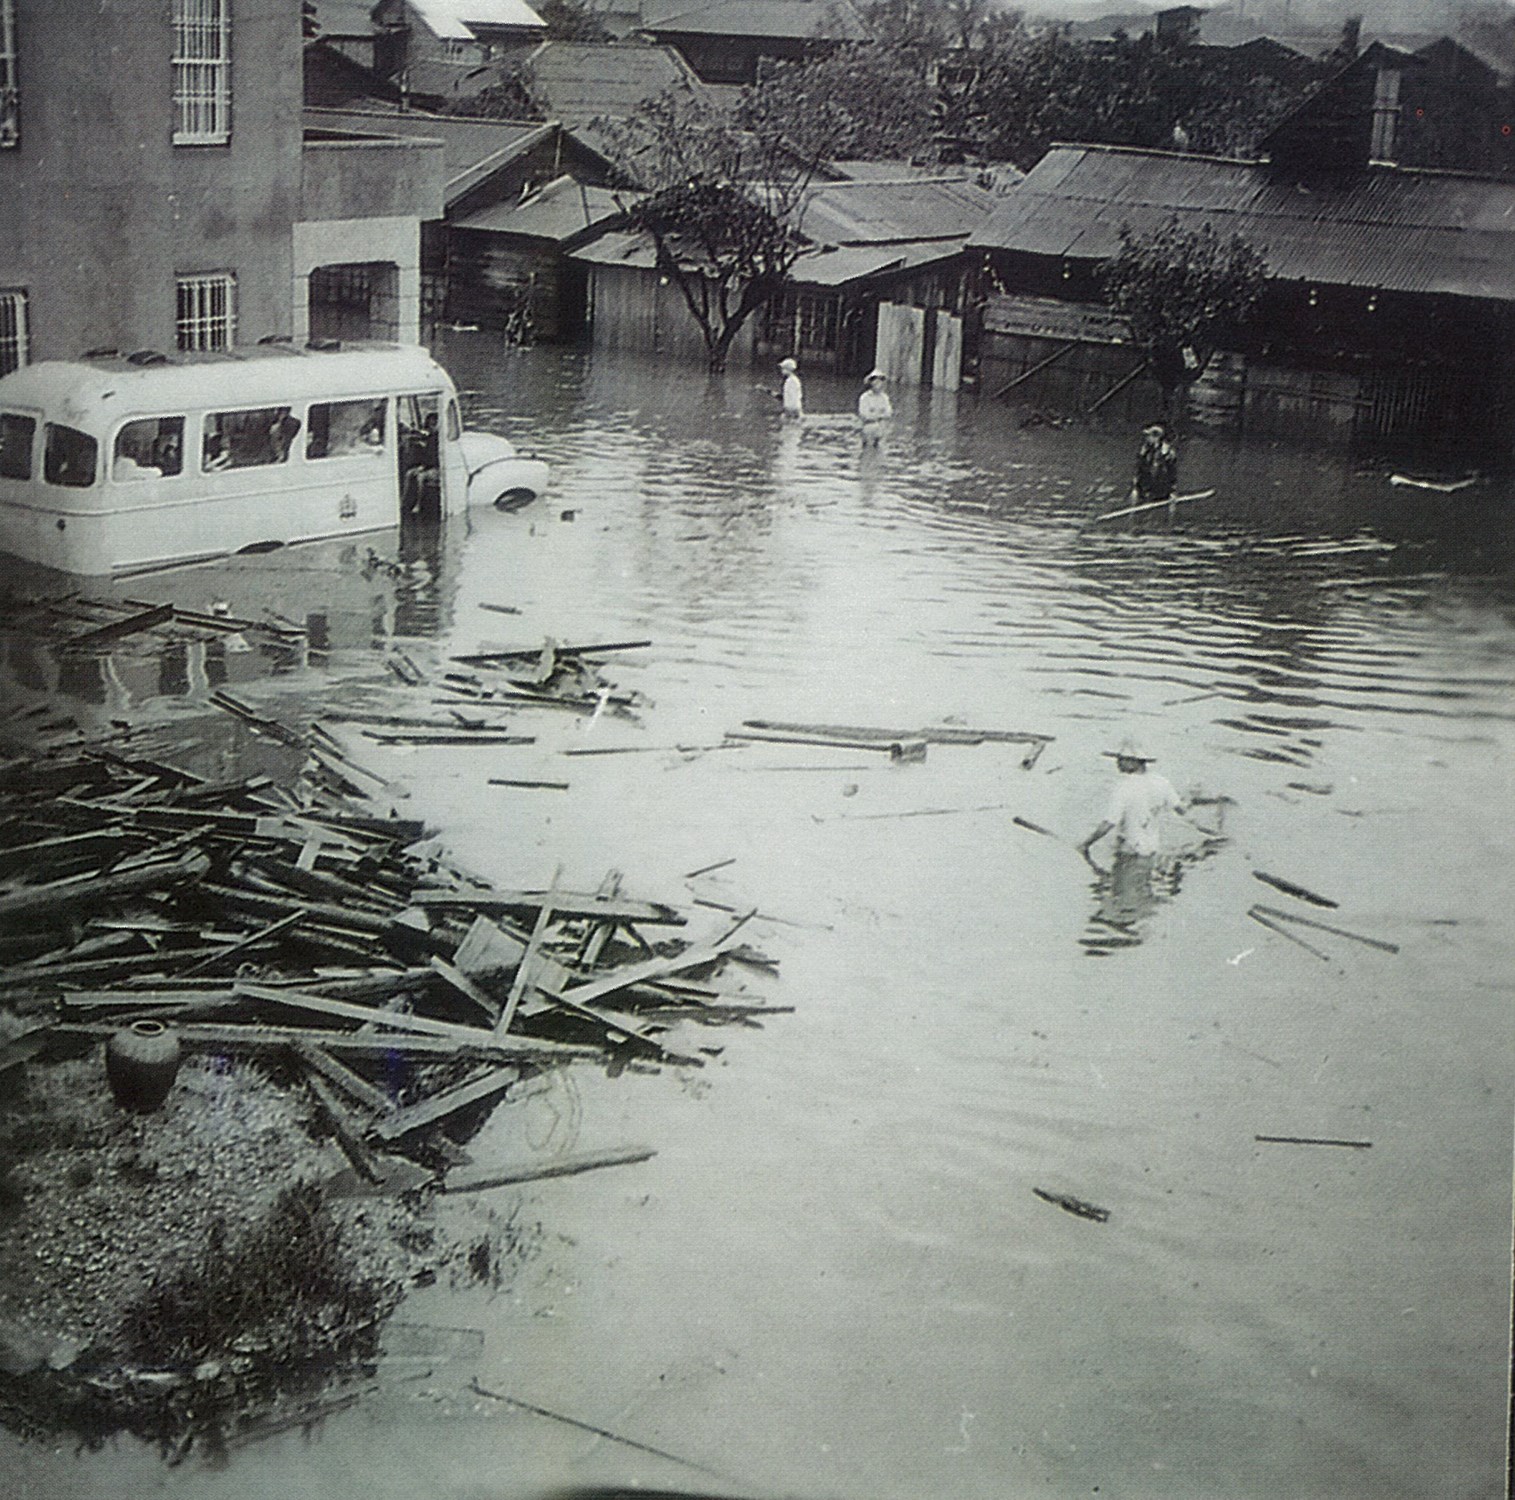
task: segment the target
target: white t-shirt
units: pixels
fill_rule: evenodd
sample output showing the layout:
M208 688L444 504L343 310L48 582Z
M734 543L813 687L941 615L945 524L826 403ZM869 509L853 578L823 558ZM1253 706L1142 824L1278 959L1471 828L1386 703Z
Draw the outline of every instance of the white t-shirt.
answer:
M802 384L797 374L787 373L782 384L782 405L786 415L799 416L803 415L803 403Z
M1182 805L1172 785L1161 775L1149 770L1139 773L1119 775L1105 818L1115 829L1120 846L1129 852L1141 855L1157 854L1160 846L1160 816L1164 809L1177 811Z
M866 423L885 421L892 418L892 404L887 393L869 388L860 395L858 402L858 413L861 420Z

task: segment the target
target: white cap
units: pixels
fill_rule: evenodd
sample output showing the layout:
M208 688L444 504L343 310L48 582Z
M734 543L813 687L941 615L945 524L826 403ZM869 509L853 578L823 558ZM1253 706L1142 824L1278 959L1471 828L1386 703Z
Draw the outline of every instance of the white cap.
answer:
M793 372L797 370L797 362L792 358L785 358L779 362L779 369L789 372Z

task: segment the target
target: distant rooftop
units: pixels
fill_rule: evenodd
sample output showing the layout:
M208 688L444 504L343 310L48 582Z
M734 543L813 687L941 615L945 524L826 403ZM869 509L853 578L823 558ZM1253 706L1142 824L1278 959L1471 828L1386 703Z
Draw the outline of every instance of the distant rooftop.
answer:
M523 0L406 0L412 10L440 40L475 40L475 28L546 29L542 17Z
M700 0L690 5L687 0L648 0L644 5L644 29L654 34L757 37L775 40L865 41L873 34L851 0Z
M702 86L676 50L666 45L627 42L595 43L553 40L543 43L525 59L533 82L549 114L570 126L581 126L597 116L620 118L632 113L643 101L680 82L698 89Z

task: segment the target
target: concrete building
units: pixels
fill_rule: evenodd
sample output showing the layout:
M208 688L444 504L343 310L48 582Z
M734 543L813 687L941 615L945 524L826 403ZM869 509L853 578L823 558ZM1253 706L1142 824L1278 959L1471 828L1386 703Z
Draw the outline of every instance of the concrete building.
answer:
M440 212L441 147L405 141L352 142L304 136L300 0L168 0L161 6L76 7L51 0L0 0L0 297L0 371L37 359L76 357L92 349L204 350L263 340L308 338L323 286L338 266L367 285L372 335L416 341L419 311L419 222Z

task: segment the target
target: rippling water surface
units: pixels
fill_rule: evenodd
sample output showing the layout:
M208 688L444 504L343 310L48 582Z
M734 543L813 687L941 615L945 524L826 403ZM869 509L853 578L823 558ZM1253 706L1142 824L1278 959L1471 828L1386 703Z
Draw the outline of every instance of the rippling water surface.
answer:
M548 1150L645 1140L660 1152L649 1164L541 1185L524 1198L546 1241L512 1294L483 1301L421 1295L409 1316L487 1330L479 1366L388 1385L311 1437L270 1440L221 1471L159 1471L146 1456L15 1455L36 1494L247 1496L528 1496L588 1483L802 1497L1485 1497L1502 1492L1510 1320L1512 629L1510 491L1495 482L1448 494L1388 484L1387 469L1272 446L1186 441L1181 487L1219 493L1154 523L1088 524L1122 502L1131 435L1019 423L1023 411L907 391L886 451L862 456L845 417L854 389L812 378L806 423L788 427L752 381L458 339L447 355L474 417L552 461L552 496L514 516L485 512L348 613L426 666L483 642L652 640L608 669L652 700L640 723L535 715L529 748L367 754L400 779L464 861L502 880L591 886L614 867L630 891L762 912L748 927L783 977L751 982L795 1014L701 1036L722 1050L703 1070L605 1078L586 1069L496 1122ZM1221 798L1201 813L1220 841L1181 831L1151 895L1123 904L1072 848L1103 814L1119 740L1143 737L1174 784ZM1028 769L1024 745L931 746L923 765L802 744L699 751L752 718L912 728L942 722L1052 736ZM174 576L181 592L276 588L291 614L348 598L362 546ZM1394 953L1300 926L1306 948L1247 918L1256 901L1399 945ZM478 1395L472 1381L643 1443L634 1449ZM1306 906L1253 878L1259 868L1334 898L1335 911ZM569 794L487 786L489 775L571 781ZM1035 1189L1108 1208L1103 1224L1061 1211ZM1362 1149L1263 1143L1259 1135L1371 1141ZM625 745L642 753L568 758L563 750Z

